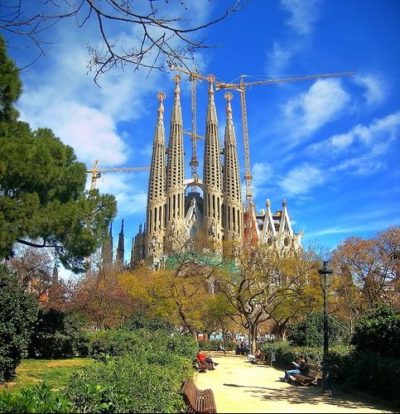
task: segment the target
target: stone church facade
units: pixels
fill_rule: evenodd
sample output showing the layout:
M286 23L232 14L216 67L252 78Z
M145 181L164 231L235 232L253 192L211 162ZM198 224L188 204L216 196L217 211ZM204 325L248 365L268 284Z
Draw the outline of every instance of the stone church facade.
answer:
M257 243L263 243L281 252L295 251L301 248L301 234L294 233L290 222L285 199L282 204L282 209L272 213L269 199L266 203L266 208L258 212L246 213L242 202L238 155L231 103L232 96L229 92L225 94L225 128L223 144L221 149L218 134L218 122L215 101L213 79L209 80L206 124L204 142L203 177L193 177L186 180L184 174L185 168L180 82L180 76L175 76L174 98L167 144L164 123L164 106L165 94L161 92L157 95L159 103L153 143L148 189L148 193L145 226L141 225L137 234L132 242L131 266L144 261L156 265L172 251L181 249L202 232L213 250L222 251L225 242L244 243L246 238L244 220L250 218L253 222L251 239Z

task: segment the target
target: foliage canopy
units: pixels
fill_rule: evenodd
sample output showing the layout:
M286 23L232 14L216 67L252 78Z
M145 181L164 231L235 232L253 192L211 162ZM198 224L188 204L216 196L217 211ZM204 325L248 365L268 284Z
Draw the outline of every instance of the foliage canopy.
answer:
M110 195L100 195L97 191L85 192L86 170L84 163L78 163L72 148L64 144L48 129L31 130L28 124L16 120L16 112L13 108L14 101L18 97L20 89L17 69L7 57L3 41L0 40L0 60L7 61L0 74L0 155L0 258L11 256L14 242L36 247L49 247L53 248L64 266L75 271L82 270L84 259L96 249L108 224L116 211L115 198Z

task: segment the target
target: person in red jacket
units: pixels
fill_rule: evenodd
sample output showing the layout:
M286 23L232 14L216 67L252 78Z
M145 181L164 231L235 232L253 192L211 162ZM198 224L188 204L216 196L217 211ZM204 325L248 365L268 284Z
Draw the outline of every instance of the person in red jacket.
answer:
M197 361L201 364L208 363L210 367L211 370L215 369L214 368L214 366L219 365L213 361L211 357L207 355L201 350L200 349L196 356Z

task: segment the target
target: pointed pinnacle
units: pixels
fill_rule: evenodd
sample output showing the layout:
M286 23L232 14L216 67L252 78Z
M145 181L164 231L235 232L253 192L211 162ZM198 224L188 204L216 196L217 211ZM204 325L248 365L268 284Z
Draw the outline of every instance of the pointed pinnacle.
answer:
M233 98L233 96L231 92L226 92L224 95L224 97L226 100L227 101L226 106L226 113L227 119L232 120L232 112L231 101Z
M157 98L160 103L159 106L158 111L159 119L161 120L163 117L164 112L164 108L163 101L165 100L166 96L166 95L164 92L160 91L157 94Z
M181 77L179 75L175 75L174 78L175 84L176 82L175 91L175 97L177 97L180 93L180 83Z

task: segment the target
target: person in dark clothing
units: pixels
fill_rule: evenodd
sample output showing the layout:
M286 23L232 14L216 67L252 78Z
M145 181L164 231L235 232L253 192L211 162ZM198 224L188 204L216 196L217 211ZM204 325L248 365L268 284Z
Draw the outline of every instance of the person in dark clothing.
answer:
M292 362L295 368L290 370L285 371L285 376L281 378L281 380L286 381L288 381L291 375L302 374L300 375L308 376L310 368L306 358L304 356L300 356L297 362Z

